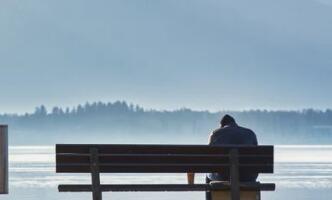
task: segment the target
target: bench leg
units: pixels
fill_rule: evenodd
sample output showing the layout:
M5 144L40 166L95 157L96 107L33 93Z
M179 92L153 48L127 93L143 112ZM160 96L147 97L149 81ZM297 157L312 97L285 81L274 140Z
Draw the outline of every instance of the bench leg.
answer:
M92 192L93 200L102 200L102 193L100 185L100 174L99 165L98 150L95 148L91 148L90 151L90 165L91 169L92 187Z
M102 193L97 190L93 191L93 200L102 200Z
M212 200L211 191L210 190L206 190L205 195L206 200ZM209 184L211 181L207 176L206 179L206 184Z

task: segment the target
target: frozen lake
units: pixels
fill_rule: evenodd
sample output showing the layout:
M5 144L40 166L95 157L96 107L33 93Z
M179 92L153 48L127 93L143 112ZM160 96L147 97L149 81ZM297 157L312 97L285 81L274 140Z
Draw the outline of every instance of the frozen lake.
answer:
M259 180L263 182L270 182L278 184L276 192L267 192L263 193L263 199L276 200L290 199L295 197L303 200L316 199L325 200L332 199L332 146L276 146L275 151L275 173L267 175L260 176ZM46 199L50 200L61 199L71 200L86 199L91 199L91 193L61 193L57 192L57 184L89 183L90 179L90 175L62 174L55 174L55 148L52 146L11 146L9 150L10 156L10 194L5 196L1 196L1 199L8 200L25 200ZM102 175L102 183L186 183L186 174L149 174L145 175L129 174L116 174L112 175ZM122 200L128 200L133 199L138 200L157 199L162 200L181 199L185 198L195 200L204 199L204 193L200 192L184 192L182 193L104 193L105 199ZM198 176L197 182L204 182L204 174Z

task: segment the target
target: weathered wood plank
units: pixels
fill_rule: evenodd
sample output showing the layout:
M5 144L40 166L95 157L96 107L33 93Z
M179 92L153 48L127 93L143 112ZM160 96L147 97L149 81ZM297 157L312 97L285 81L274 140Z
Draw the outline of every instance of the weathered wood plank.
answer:
M172 164L150 164L138 165L132 164L120 164L100 165L100 173L184 173L191 172L198 173L223 172L228 171L229 165L227 164L217 164L213 165L199 164L184 165ZM56 173L90 173L90 166L77 164L72 165L63 165L58 164L56 168ZM242 170L247 172L256 173L273 173L273 165L255 166L246 165L240 168L240 172Z
M211 164L230 163L229 155L212 155L206 154L194 155L190 155L180 154L182 155L174 154L136 154L117 154L116 155L110 154L102 154L98 156L100 163L136 163L140 164L147 163L185 163L189 164L198 162L203 164L204 163ZM246 164L260 164L273 163L273 157L270 155L247 155L241 156L240 154L239 159L239 165ZM89 163L89 155L87 154L84 155L80 154L56 154L56 161L59 163Z
M172 154L172 153L193 154L228 154L233 147L231 146L223 146L221 147L205 145L132 145L98 144L56 144L56 153L84 153L88 154L90 148L97 148L100 154L114 153L125 154L131 153L135 152L137 154L142 153L147 153L154 154L159 153L163 154L167 153ZM273 146L260 145L256 147L254 146L239 146L239 154L242 155L250 154L261 155L268 155L273 154Z
M172 192L198 191L214 190L217 191L230 191L230 186L229 182L219 182L215 183L211 182L210 184L195 184L191 185L187 184L102 184L100 189L104 192L125 192L134 191L139 192L137 191L146 192L161 192L165 191ZM240 191L275 191L275 184L270 183L266 184L254 183L240 183ZM60 192L92 192L92 185L78 185L80 184L68 185L64 184L57 187Z
M134 191L138 192L139 191L143 192L174 191L174 192L179 191L205 191L207 187L210 187L208 185L204 184L186 185L188 184L139 184L141 185L135 184L137 185L129 184L123 184L119 185L101 185L101 190L104 192L110 191L115 192L123 192ZM60 192L87 192L91 191L91 185L59 185L59 187L58 188Z

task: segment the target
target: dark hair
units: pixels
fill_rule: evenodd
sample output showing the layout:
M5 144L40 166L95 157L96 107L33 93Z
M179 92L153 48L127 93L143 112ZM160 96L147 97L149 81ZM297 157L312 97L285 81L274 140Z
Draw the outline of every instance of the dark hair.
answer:
M231 116L227 114L221 119L220 123L222 127L226 126L227 125L231 125L229 124L235 123L235 119Z

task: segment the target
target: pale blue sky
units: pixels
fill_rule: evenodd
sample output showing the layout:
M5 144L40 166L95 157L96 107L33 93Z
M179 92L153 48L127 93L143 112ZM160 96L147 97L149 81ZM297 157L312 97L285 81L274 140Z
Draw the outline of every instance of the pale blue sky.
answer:
M168 109L187 107L200 110L259 109L299 109L311 107L324 109L332 107L331 79L332 71L332 5L329 0L161 0L99 0L95 1L75 0L1 0L0 5L0 113L32 111L36 105L44 104L50 107L55 105L70 106L96 100L108 101L123 100L139 104L147 108Z

